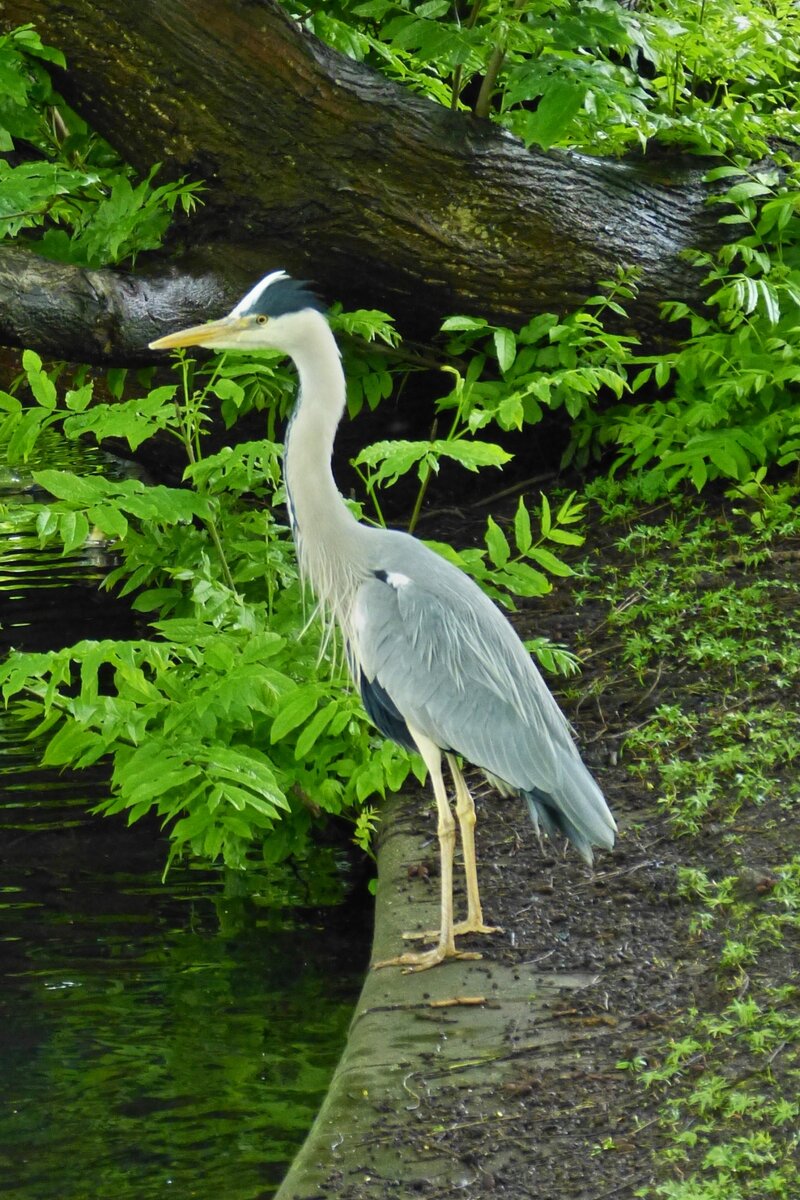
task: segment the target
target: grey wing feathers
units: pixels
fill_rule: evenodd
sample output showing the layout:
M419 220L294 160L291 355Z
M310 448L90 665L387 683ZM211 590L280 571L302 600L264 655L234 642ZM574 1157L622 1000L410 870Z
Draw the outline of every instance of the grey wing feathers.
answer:
M407 722L445 749L451 749L527 797L532 818L550 832L561 829L589 862L592 845L613 846L615 825L601 792L579 757L566 721L511 625L474 582L412 538L384 534L380 568L358 588L352 633L357 667L369 681L377 680Z

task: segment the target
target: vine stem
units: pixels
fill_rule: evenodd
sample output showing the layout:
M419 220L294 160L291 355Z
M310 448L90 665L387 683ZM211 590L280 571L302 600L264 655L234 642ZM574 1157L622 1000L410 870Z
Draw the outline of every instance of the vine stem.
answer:
M428 464L418 490L414 505L407 529L407 533L413 533L420 517L422 507L432 474L432 467ZM438 419L434 419L431 429L430 438L431 443L435 440L438 427ZM452 437L458 418L458 411L448 439Z
M451 111L457 111L462 84L463 72L463 67L460 63L454 71L452 83L451 106ZM484 0L475 0L464 27L466 29L474 28Z
M489 118L491 98L498 76L506 55L508 36L503 26L503 34L499 38L490 56L482 84L475 104L474 115L483 118ZM515 0L513 7L516 13L521 13L525 6L527 0Z
M189 391L188 360L182 359L182 366L184 403L181 422L183 444L189 463L194 467L202 457L199 438L199 422L196 417L202 404L202 397L195 411L193 411ZM237 590L224 549L217 524L213 516L204 518L204 523L216 550L226 585L236 595ZM203 396L207 393L219 370L219 364L208 386L204 389Z
M211 516L204 521L217 551L225 580L226 584L234 594L237 594L237 589L224 550L216 523Z
M421 513L422 506L430 481L432 473L432 468L428 465L420 485L413 510L408 525L408 533L413 533L415 529Z

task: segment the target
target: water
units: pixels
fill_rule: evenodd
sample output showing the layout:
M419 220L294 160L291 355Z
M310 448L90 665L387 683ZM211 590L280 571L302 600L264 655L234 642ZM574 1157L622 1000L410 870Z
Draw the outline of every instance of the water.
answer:
M93 817L87 811L107 793L103 770L73 774L41 769L18 711L0 712L0 1195L20 1200L144 1200L165 1196L255 1200L272 1195L315 1114L342 1046L367 955L362 902L349 893L340 850L322 847L305 870L288 866L280 877L243 876L183 865L160 882L167 850L157 826ZM95 546L69 557L37 550L24 500L27 481L6 478L0 520L0 618L4 640L25 649L47 649L84 637L123 636L131 632L129 612L97 591L106 564ZM81 452L81 471L110 469L100 453ZM55 459L52 446L47 465L73 465Z

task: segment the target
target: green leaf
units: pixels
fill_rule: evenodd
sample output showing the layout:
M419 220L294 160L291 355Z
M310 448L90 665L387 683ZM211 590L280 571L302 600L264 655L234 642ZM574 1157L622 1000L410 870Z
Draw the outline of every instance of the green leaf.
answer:
M584 85L571 80L554 79L549 83L534 113L526 114L525 135L527 140L537 143L542 149L548 149L560 139L583 106L586 89Z
M518 551L523 555L528 552L532 544L531 520L523 497L520 497L514 520L515 542ZM545 533L543 518L542 527L542 532ZM549 527L549 505L548 507L548 529Z
M493 336L495 350L501 371L505 374L513 364L515 359L517 350L516 339L512 331L506 328L495 328Z
M558 558L550 551L543 547L539 546L532 548L529 552L529 557L531 558L551 574L561 577L566 577L570 576L574 573L571 567Z
M131 603L131 608L138 612L145 612L160 611L165 605L180 599L181 595L180 591L175 588L160 587L146 589L140 592Z
M43 765L50 766L65 766L75 763L83 753L95 746L97 741L97 734L82 728L77 722L69 721L62 725L48 743L42 758Z
M460 439L451 441L441 440L433 443L436 453L444 457L449 457L468 469L474 471L487 466L501 466L511 460L512 456L498 445L475 440Z
M442 324L440 329L444 332L451 331L476 331L486 329L488 323L486 319L463 316L454 316L447 318Z
M34 477L39 486L58 499L86 507L105 499L113 488L106 480L94 477L80 477L68 471L51 469L34 472Z
M572 492L563 502L557 513L556 520L559 525L568 524L572 524L581 519L585 508L585 503L577 499L576 493Z
M44 371L28 371L28 383L35 398L42 407L52 411L56 407L57 395L55 385Z
M487 519L487 527L485 535L485 540L492 562L499 567L505 566L510 557L510 548L506 536L491 516Z
M708 479L708 471L705 463L702 459L698 458L691 464L690 477L692 482L698 492L702 490Z
M353 461L354 466L364 465L375 468L375 481L379 483L385 482L390 485L407 472L431 451L431 443L398 440L375 443L364 448Z
M450 8L450 0L426 0L426 2L418 5L415 9L416 15L422 18L433 19L441 17L447 14Z
M319 695L318 684L301 686L283 700L281 709L273 722L269 740L274 744L281 740L289 733L308 719L317 707Z
M225 747L215 746L213 760L209 763L208 770L210 775L236 784L241 788L258 796L268 797L271 802L288 809L288 803L278 787L273 770L265 756L252 747Z
M544 493L540 493L541 497L541 508L540 527L542 536L546 538L550 537L552 526L552 519L551 510L548 498Z
M549 541L562 545L580 546L584 544L585 539L582 535L558 528L554 527L547 536Z
M124 538L128 530L128 522L124 515L115 507L111 505L93 505L88 511L87 515L89 520L105 535L112 538Z
M40 356L33 350L27 349L23 351L22 358L23 369L27 375L34 373L41 372L43 364Z
M714 182L721 178L727 178L735 176L741 176L746 173L743 168L727 165L710 169L704 177L706 182Z
M26 461L33 450L42 432L47 428L51 421L50 415L46 409L38 407L23 411L16 422L7 444L5 453L8 461L12 462Z
M85 515L81 512L70 511L60 515L58 524L59 534L63 542L63 552L67 554L82 546L86 543L89 533L89 526Z
M339 710L339 706L336 701L331 701L319 710L300 733L295 746L294 757L299 761L307 757L313 747Z
M763 184L753 180L747 180L735 185L725 193L724 199L732 203L738 203L744 200L763 195L769 194L771 189Z
M514 595L525 597L530 597L544 595L551 591L551 584L545 575L525 562L509 562L504 568L495 572L493 578L497 585L506 589Z

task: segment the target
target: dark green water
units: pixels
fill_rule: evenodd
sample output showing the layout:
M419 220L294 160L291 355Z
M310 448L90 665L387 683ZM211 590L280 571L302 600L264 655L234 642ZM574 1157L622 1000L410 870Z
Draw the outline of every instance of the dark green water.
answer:
M35 749L14 712L0 713L0 1195L22 1200L149 1200L154 1197L254 1200L272 1195L315 1114L341 1049L368 952L362 900L349 894L342 853L325 847L305 869L287 868L282 875L258 878L177 866L161 883L166 848L157 828L92 817L87 811L105 792L103 772L77 776L38 769ZM66 559L36 549L22 492L12 479L0 499L0 637L23 649L45 649L86 637L126 635L126 610L97 592L106 564L95 547ZM108 469L101 457L88 454L82 469Z

